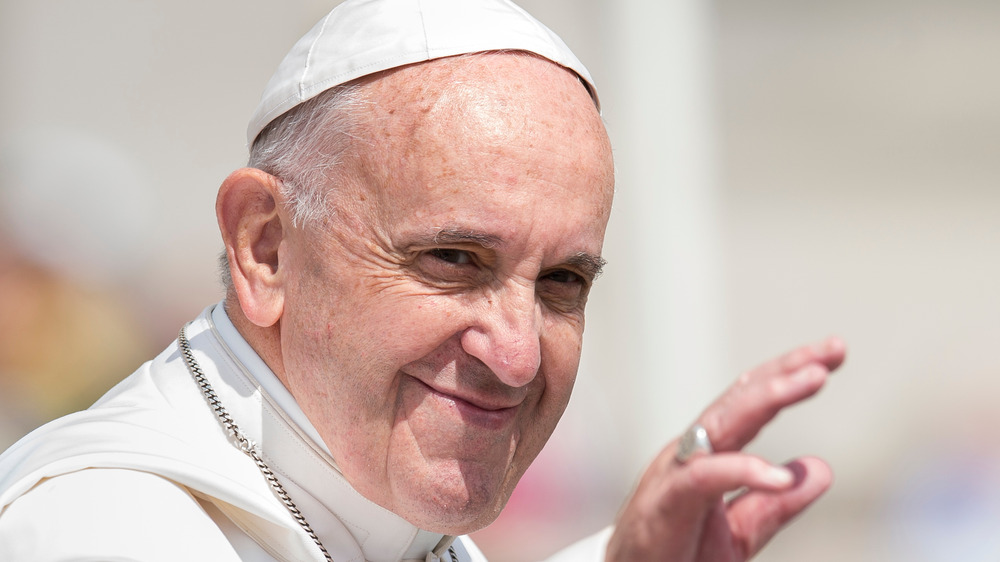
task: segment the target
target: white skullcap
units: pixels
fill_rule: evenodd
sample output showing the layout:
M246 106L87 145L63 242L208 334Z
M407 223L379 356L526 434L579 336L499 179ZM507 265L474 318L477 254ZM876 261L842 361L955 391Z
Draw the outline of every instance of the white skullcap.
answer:
M247 137L250 144L273 119L330 88L373 73L427 60L470 53L500 50L523 50L539 55L573 71L582 79L596 104L598 100L590 73L557 35L509 0L347 0L335 8L294 45L268 83L248 127Z

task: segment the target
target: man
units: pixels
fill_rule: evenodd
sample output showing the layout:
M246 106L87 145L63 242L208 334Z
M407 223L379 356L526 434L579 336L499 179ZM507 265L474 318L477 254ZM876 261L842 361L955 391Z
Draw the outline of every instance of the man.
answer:
M603 264L601 249L613 193L611 150L598 112L596 92L585 69L552 33L505 0L352 0L338 7L294 47L273 78L250 125L251 166L232 173L218 190L217 211L228 271L226 298L183 329L177 341L87 410L49 424L18 443L0 461L0 558L8 560L103 559L144 560L485 560L465 535L492 522L549 436L568 402L580 355L587 295ZM843 358L843 344L834 339L787 355L747 374L702 416L680 444L672 442L650 466L614 527L556 556L561 560L742 560L756 552L782 525L817 498L831 481L826 465L814 458L779 467L738 452L777 411L816 392ZM726 504L722 494L742 487L748 492Z

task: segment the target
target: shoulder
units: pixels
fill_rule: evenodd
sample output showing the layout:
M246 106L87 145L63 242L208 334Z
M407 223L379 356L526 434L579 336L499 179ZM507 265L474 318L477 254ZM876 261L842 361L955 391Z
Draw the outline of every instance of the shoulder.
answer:
M45 479L51 479L90 468L125 469L154 474L194 489L240 489L233 492L242 496L247 483L259 479L259 471L232 443L198 388L177 356L176 345L171 345L154 360L145 364L110 391L91 408L53 421L27 435L0 456L0 513L10 503Z
M159 476L135 470L107 468L80 470L42 481L7 506L0 515L0 559L13 561L28 560L103 559L153 561L195 559L240 560L224 534L198 501L186 488Z

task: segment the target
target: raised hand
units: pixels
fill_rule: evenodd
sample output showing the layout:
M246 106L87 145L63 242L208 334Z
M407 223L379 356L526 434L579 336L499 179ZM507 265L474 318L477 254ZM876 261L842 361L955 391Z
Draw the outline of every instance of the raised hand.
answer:
M840 366L845 356L845 344L837 337L799 348L745 373L700 415L695 425L703 427L713 449L711 453L695 451L687 460L678 460L678 439L667 445L647 469L620 515L607 549L607 561L735 562L747 560L759 551L783 526L806 508L828 488L833 478L827 463L815 457L803 457L779 467L741 451L780 410L814 395L824 385L830 372ZM724 494L737 490L745 491L729 502L723 500Z

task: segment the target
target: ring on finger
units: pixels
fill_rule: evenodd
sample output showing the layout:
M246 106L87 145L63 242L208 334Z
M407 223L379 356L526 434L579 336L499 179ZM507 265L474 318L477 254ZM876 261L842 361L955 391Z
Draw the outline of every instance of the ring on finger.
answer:
M679 464L684 464L694 456L702 454L710 454L714 451L712 445L705 428L701 424L695 423L680 438L675 458Z

